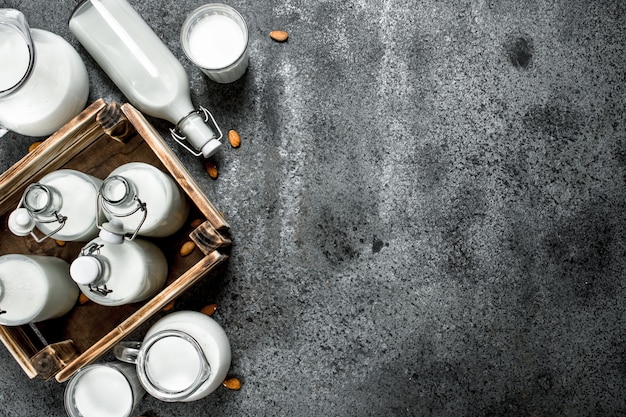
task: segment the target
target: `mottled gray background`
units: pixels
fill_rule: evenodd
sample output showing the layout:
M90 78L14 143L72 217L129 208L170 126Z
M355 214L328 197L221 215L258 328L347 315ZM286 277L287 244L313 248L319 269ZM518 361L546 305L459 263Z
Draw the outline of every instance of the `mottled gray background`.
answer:
M215 316L229 335L234 355L230 374L243 380L240 392L220 389L205 400L189 404L167 404L145 397L136 414L151 416L626 416L626 287L625 86L626 1L620 0L456 0L228 1L244 15L250 27L250 67L244 78L228 86L210 82L183 55L177 35L185 16L204 1L130 0L188 70L194 103L208 106L224 129L238 129L244 142L239 150L226 146L215 159L221 176L210 180L199 161L170 140L173 148L232 226L233 246L228 264L184 298L177 308L195 308L212 301L220 306ZM27 379L4 347L0 346L0 416L63 416L62 384ZM121 94L66 28L75 1L2 0L0 6L22 9L32 27L50 30L70 41L83 57L90 73L90 100L125 101ZM0 169L5 170L21 157L34 139L10 133L0 140ZM272 42L267 33L282 28L291 34L287 43ZM150 118L165 135L169 124Z

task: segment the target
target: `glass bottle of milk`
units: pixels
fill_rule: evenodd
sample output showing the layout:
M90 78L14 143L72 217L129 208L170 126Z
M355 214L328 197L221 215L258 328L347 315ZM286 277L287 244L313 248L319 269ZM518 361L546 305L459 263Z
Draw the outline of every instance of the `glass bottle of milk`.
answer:
M133 162L122 165L111 172L104 181L100 189L98 200L104 214L109 220L115 218L121 222L126 233L131 233L133 238L138 234L143 236L158 237L163 237L171 235L180 229L186 220L189 212L189 204L182 190L170 175L166 174L152 165L140 162Z
M58 240L69 241L89 241L98 235L98 220L102 217L96 204L98 192L103 180L78 171L69 169L60 169L47 174L40 179L38 183L30 184L25 191L17 209L12 212L9 217L9 228L15 235L22 236L32 235L38 243L49 237ZM33 232L35 227L46 236L39 238Z
M168 272L167 260L161 250L153 243L141 239L129 240L124 239L124 231L120 222L114 219L107 223L104 223L99 236L83 247L80 255L70 264L70 276L78 284L81 291L90 299L96 303L108 306L117 306L146 300L154 295L164 286Z
M146 114L169 121L176 125L171 131L174 139L197 156L202 155L207 158L216 152L220 146L221 132L209 112L202 107L195 110L191 102L188 77L182 65L156 34L126 0L83 0L75 9L69 20L69 29L129 100L133 105ZM210 119L219 136L206 124ZM191 149L185 145L185 141L191 144Z
M68 263L61 259L52 256L10 254L0 256L0 325L9 326L15 326L42 321L59 317L70 311L75 304L79 294L78 286L70 279Z

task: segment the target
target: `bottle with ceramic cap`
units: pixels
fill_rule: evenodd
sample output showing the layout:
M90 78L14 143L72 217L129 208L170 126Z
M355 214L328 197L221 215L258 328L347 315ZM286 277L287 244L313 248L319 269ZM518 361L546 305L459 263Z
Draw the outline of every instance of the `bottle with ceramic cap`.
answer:
M65 241L89 241L98 235L98 222L102 217L95 202L102 180L75 170L67 169L60 169L46 175L37 183L31 184L27 187L17 208L10 214L8 223L10 231L18 236L32 235L37 242L41 242L48 237ZM44 236L39 238L33 231L36 227Z
M62 259L50 256L13 254L0 256L0 325L9 326L15 326L42 321L59 317L70 311L75 304L79 293L79 289L69 276L69 264Z
M126 233L131 233L131 240L137 235L153 237L163 237L171 235L180 229L186 220L189 212L189 204L185 195L173 178L150 164L139 162L131 162L123 165L112 171L104 181L99 191L98 204L108 219L117 219L121 222Z
M103 224L99 236L91 241L81 250L81 254L70 264L70 276L78 284L81 291L90 299L96 303L108 306L117 306L146 300L154 295L164 286L168 272L167 260L161 250L153 243L140 239L129 240L125 238L122 225L116 218Z

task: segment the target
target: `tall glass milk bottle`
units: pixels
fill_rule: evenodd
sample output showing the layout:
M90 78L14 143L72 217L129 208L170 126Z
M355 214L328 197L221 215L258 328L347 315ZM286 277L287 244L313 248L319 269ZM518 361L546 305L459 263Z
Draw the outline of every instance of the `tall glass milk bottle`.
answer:
M168 265L164 254L156 245L151 242L140 239L126 240L121 223L114 219L103 225L99 236L87 244L82 250L80 255L70 265L70 276L78 285L83 294L96 303L108 306L116 306L143 301L153 296L164 286L168 272Z
M126 0L83 0L75 9L69 20L69 29L103 69L134 106L146 114L169 121L176 125L171 131L175 140L197 156L202 155L207 158L216 152L220 146L221 133L209 112L201 106L197 111L191 103L188 77L182 65L148 25ZM210 119L219 136L206 123ZM184 142L191 144L191 148L187 147Z
M99 192L98 202L104 214L109 220L115 218L121 222L126 233L131 233L133 238L138 234L143 236L156 237L163 237L171 235L182 227L187 218L189 210L189 205L184 193L173 178L150 164L139 162L130 162L122 165L111 172L104 181Z
M47 174L36 183L29 185L26 189L17 209L10 214L8 224L11 231L18 236L26 236L31 234L38 243L49 237L54 239L66 241L89 241L98 235L98 222L101 215L96 205L98 192L103 180L81 172L70 169L60 169ZM33 232L35 227L46 236L38 238Z
M71 279L69 273L69 264L62 259L50 256L34 255L9 254L0 256L0 325L9 326L15 326L42 321L62 316L71 310L77 300L79 293L78 287Z

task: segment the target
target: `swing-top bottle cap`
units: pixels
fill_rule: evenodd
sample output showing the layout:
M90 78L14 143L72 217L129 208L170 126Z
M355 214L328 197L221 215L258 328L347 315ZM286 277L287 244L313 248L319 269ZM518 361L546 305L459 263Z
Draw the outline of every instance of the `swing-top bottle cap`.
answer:
M88 285L98 281L102 273L102 266L99 260L95 256L87 255L80 256L73 261L70 266L70 277L77 283L83 285Z
M20 207L22 208L18 208L11 213L9 217L8 224L10 231L17 236L28 236L35 227L35 221L30 215L26 208Z
M220 141L216 139L212 139L204 145L201 150L202 154L203 154L204 158L208 158L217 152L221 145Z
M103 224L99 234L99 236L104 242L112 244L122 244L124 241L125 233L123 223L117 219L111 219L110 221Z

